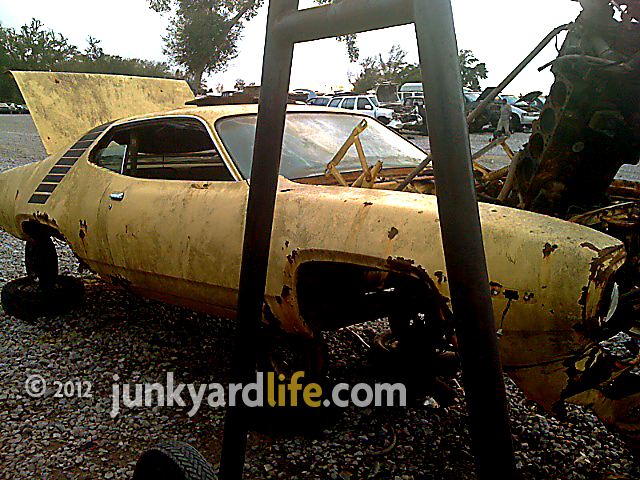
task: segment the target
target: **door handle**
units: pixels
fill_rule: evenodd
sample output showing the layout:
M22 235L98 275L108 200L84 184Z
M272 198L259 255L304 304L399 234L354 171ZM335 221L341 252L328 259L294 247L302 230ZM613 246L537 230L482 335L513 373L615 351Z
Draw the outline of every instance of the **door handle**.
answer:
M110 198L113 200L119 201L123 200L124 196L124 192L113 192L110 194Z

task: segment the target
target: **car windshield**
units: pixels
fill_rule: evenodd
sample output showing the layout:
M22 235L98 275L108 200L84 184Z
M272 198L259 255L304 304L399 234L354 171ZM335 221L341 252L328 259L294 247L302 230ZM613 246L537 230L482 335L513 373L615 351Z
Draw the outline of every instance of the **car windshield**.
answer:
M280 171L280 174L289 179L295 179L323 175L327 165L342 146L358 123L367 118L368 127L359 135L368 165L374 165L378 160L382 162L384 168L393 168L414 167L424 159L425 153L403 138L369 118L357 115L330 113L287 113ZM231 157L244 177L249 179L251 169L256 121L257 116L253 114L223 118L214 124L218 133ZM362 168L354 145L348 151L337 168L342 172L358 171Z

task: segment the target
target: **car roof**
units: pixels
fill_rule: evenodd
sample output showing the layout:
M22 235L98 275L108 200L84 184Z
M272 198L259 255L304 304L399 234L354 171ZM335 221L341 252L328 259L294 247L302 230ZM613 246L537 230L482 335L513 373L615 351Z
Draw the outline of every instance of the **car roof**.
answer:
M232 116L252 114L256 114L258 110L258 104L232 104L228 105L202 106L191 106L160 112L138 115L117 120L113 125L117 125L133 121L151 118L172 117L184 115L185 116L193 116L201 118L212 125L219 119ZM344 113L346 112L342 109L301 104L287 104L287 112L307 112L318 113L324 111L334 113Z

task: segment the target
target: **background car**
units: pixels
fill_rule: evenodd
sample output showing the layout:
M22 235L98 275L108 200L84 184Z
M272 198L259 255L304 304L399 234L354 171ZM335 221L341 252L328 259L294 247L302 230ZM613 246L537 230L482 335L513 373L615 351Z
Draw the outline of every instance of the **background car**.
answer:
M374 118L386 125L392 120L394 112L392 109L381 107L375 95L356 95L352 96L338 96L333 98L327 105L330 107L342 108L369 116Z
M428 134L426 110L424 97L414 96L416 97L408 96L404 99L402 112L396 113L396 117L402 125L400 128L404 128L412 130L416 130L426 135Z
M468 126L471 132L478 132L488 126L495 128L498 122L500 114L500 107L503 99L506 99L511 106L512 112L510 123L510 128L511 132L522 132L526 128L531 128L533 121L539 118L539 112L533 111L527 111L515 105L519 99L511 95L498 95L476 119ZM481 92L471 91L464 91L465 111L468 114L474 110L489 94L496 87L488 87Z
M318 97L311 98L306 102L308 105L323 106L327 106L333 97L329 96L316 96Z
M11 107L6 103L0 103L0 114L8 114L13 113Z

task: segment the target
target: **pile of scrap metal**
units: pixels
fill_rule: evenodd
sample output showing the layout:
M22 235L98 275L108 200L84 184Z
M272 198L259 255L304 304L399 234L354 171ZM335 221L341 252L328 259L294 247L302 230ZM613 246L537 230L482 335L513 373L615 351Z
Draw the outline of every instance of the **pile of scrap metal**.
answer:
M584 10L570 27L557 59L551 65L555 80L540 116L525 147L515 155L510 167L498 177L479 174L477 185L479 197L587 225L624 241L629 261L616 278L621 292L634 292L640 285L640 183L614 179L623 164L637 164L640 157L640 21L640 1L579 0ZM586 366L575 364L574 384L589 383L594 387L573 400L592 407L605 422L622 436L630 448L637 452L640 447L640 427L637 420L637 413L640 402L640 378L630 372L639 362L637 342L631 342L627 360L595 352L588 363L600 363L599 374L590 378L581 375ZM606 330L625 331L633 335L640 332L633 322L638 318L638 298L627 298L623 294L619 302L626 305L626 314L618 316Z
M478 191L485 196L499 198L502 203L590 225L624 239L629 253L635 257L640 253L637 239L639 205L625 200L640 200L640 184L614 179L622 164L637 164L640 156L640 24L633 18L640 18L640 1L610 2L603 0L582 0L583 11L571 26L557 59L551 63L555 79L538 121L534 125L529 141L515 157L507 176L487 182L479 182ZM619 11L620 20L614 20L614 8Z

